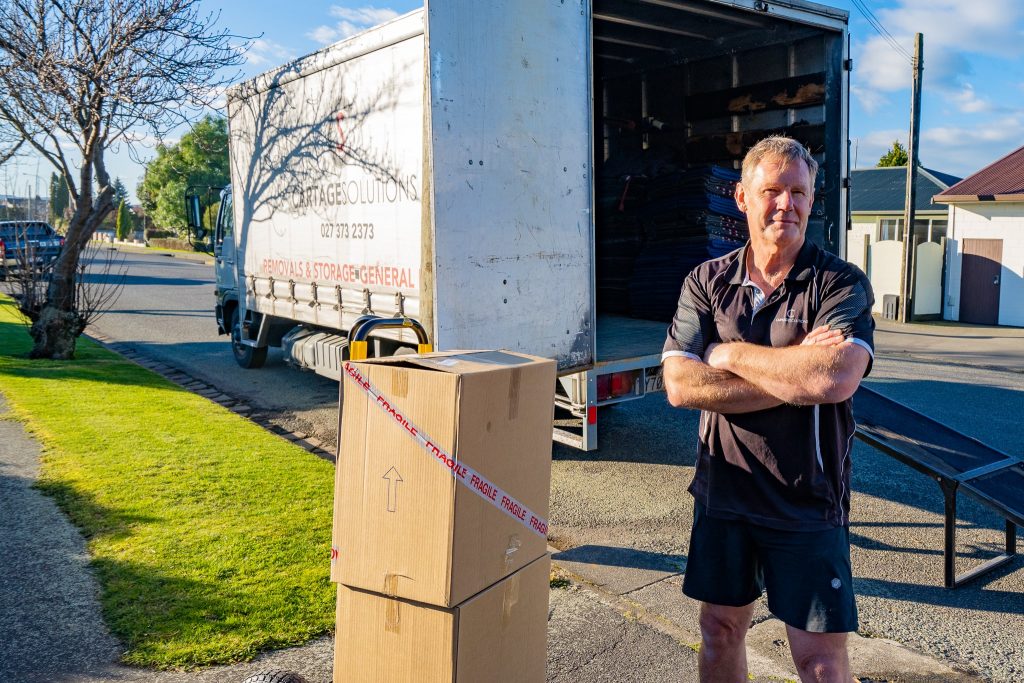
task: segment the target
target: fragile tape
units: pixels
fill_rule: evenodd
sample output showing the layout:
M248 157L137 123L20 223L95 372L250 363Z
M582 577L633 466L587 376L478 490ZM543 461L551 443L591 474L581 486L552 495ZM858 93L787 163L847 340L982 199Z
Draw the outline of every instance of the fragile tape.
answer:
M346 377L369 396L377 406L391 416L400 427L436 462L447 469L452 476L471 491L505 514L518 521L528 529L543 538L547 537L548 521L536 514L470 466L458 461L435 443L429 436L419 429L405 416L400 413L370 382L353 364L346 362L344 366Z

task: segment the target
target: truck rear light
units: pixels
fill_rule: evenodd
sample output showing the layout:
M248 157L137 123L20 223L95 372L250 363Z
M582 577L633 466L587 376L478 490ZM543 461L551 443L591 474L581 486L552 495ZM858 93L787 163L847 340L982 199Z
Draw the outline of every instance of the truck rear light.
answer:
M640 370L631 370L597 376L597 387L598 401L603 401L635 393L636 384L641 372Z
M0 258L3 258L5 255L6 247L3 239L0 239Z

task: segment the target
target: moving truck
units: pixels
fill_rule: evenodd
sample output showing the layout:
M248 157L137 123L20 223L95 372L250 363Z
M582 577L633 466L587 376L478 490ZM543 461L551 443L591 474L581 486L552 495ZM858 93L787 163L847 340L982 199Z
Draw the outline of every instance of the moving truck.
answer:
M660 352L685 271L678 266L686 257L695 262L742 244L744 225L727 195L745 151L763 136L783 132L805 143L821 164L807 237L840 256L848 223L848 13L802 0L524 0L515 2L430 0L426 6L234 87L228 94L231 184L222 194L214 237L218 323L243 367L260 367L270 346L281 345L289 362L337 379L356 326L369 335L370 356L414 351L427 339L437 350L502 348L556 359L559 368L556 404L570 414L554 438L589 450L597 447L597 408L661 390ZM197 224L206 207L193 196L189 221ZM400 321L371 331L371 319ZM721 195L710 201L704 190L715 185Z

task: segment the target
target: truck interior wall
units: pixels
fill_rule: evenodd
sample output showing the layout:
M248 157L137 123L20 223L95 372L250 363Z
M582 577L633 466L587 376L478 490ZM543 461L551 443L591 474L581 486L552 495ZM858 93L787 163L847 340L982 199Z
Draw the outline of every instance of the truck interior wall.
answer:
M734 186L743 155L758 139L780 132L804 142L821 165L807 237L833 251L839 236L839 187L825 187L825 177L838 178L842 127L835 123L841 115L842 34L779 19L716 6L713 18L697 13L701 3L681 1L677 12L663 11L665 4L603 0L594 4L595 165L597 182L595 201L597 308L605 318L620 316L669 322L683 278L695 264L739 247L746 238L745 221L723 188Z

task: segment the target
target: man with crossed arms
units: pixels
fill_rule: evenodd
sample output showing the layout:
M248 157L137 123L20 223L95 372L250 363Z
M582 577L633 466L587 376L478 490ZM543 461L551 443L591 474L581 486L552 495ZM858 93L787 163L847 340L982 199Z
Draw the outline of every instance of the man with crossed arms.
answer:
M850 447L855 426L849 401L873 360L872 290L863 272L804 239L813 200L817 164L804 147L792 139L776 136L760 141L745 157L734 197L747 219L751 239L743 248L699 266L686 278L663 352L665 388L672 406L701 409L700 444L691 490L696 510L682 592L700 601L700 681L736 683L747 680L745 639L757 598L766 590L769 610L786 624L793 658L802 681L851 682L846 635L858 628L849 553Z

